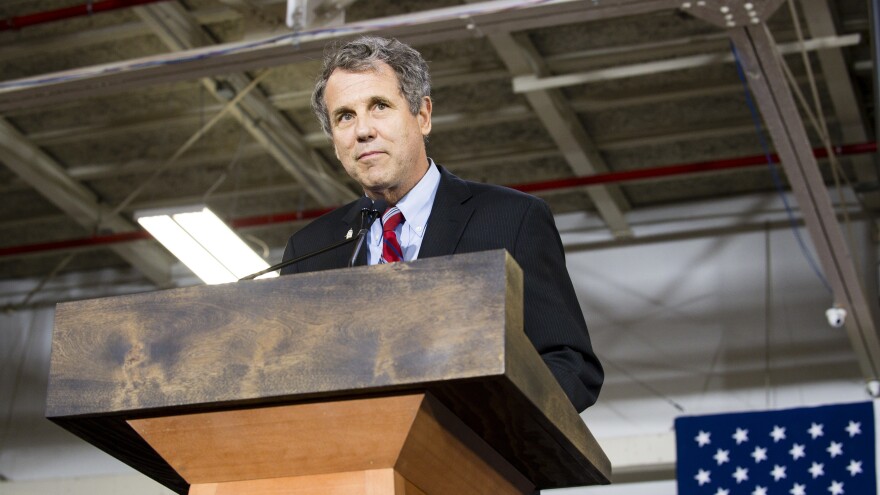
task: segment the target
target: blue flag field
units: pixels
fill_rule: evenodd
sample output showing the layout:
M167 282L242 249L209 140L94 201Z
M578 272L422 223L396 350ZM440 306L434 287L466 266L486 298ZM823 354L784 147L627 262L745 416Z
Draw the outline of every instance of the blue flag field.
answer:
M869 402L768 411L680 417L675 420L677 451L677 479L679 495L877 495L875 419L874 403Z

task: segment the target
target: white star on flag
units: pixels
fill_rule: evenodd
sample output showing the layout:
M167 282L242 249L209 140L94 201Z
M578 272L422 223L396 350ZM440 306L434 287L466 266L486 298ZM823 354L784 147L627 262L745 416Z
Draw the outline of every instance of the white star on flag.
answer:
M861 434L861 423L859 422L850 421L845 430L849 433L850 439L856 435Z
M825 425L814 423L812 423L810 428L809 428L808 432L812 438L814 440L819 437L824 435L823 429Z
M702 447L711 443L710 437L711 435L710 433L702 431L701 430L695 438L695 440L701 448Z
M797 483L795 483L790 491L788 492L792 495L806 495L805 486Z
M842 444L837 442L832 441L829 446L826 450L830 455L832 459L838 456L843 454Z
M730 451L726 450L718 449L716 453L713 457L716 461L719 466L723 465L724 463L729 462L729 455Z
M738 466L735 471L732 475L736 480L737 484L741 483L748 480L748 468L743 468Z
M729 495L730 491L727 489L721 488L719 487L715 493L714 495Z
M746 429L737 428L732 438L736 441L737 445L748 441L748 430Z
M701 469L693 478L697 481L700 486L711 482L710 476L711 472Z
M824 471L824 464L820 463L813 462L811 467L808 470L812 477L814 479L825 474Z
M751 455L755 461L755 463L759 463L764 460L767 460L767 449L757 446L754 450Z
M786 428L775 425L773 429L770 434L774 441L775 444L782 440L786 438L785 432Z
M862 467L862 462L860 461L851 460L849 464L846 469L850 472L851 476L854 476L863 472Z
M752 495L767 495L767 488L759 485L753 490Z
M795 443L789 451L789 454L792 456L793 460L798 460L798 459L806 456L805 451L805 446Z
M833 495L840 495L844 494L844 483L835 481L832 481L832 484L828 487L828 491Z
M774 481L778 481L787 477L786 474L786 466L774 465L774 469L770 472L774 479Z

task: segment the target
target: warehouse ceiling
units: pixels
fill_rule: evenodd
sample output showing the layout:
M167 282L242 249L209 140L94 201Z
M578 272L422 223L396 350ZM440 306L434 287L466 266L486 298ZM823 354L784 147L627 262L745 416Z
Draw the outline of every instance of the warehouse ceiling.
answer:
M765 155L779 143L766 130L768 122L805 126L810 148L822 151L824 130L836 151L850 211L872 217L880 201L875 155L875 71L872 65L867 0L550 0L469 2L449 0L347 0L306 2L316 13L292 30L285 25L286 2L277 0L140 0L139 5L99 12L103 0L3 0L0 5L0 277L7 300L26 301L52 277L95 286L119 284L117 293L193 282L165 249L137 228L133 214L146 209L206 203L274 264L289 235L316 215L355 196L356 185L344 174L307 104L325 43L366 33L395 36L415 45L429 62L433 79L434 121L428 155L463 178L518 187L544 198L558 215L568 251L592 247L594 258L569 256L569 266L596 343L609 377L592 423L621 436L668 428L668 395L699 411L754 407L746 393L769 385L770 351L774 353L774 393L790 385L819 383L794 401L836 400L841 381L876 380L880 361L874 325L862 321L845 347L843 334L829 332L809 293L819 285L793 246L792 235L778 235L771 270L770 257L722 237L726 233L788 226ZM812 108L771 119L754 118L763 100L746 94L730 41L744 27L767 29L791 74L795 89ZM45 390L49 337L42 355L9 344L9 370L30 358L9 396L24 410L15 390ZM629 249L595 249L681 238L669 226L695 225L698 247L653 243L650 257ZM68 461L51 441L34 441L26 414L13 418L11 405L6 431L24 431L18 445L46 446L60 466ZM29 24L63 8L85 9L92 5L93 14ZM827 190L836 189L831 159L817 160ZM847 305L876 302L870 287L867 296L848 296ZM59 298L94 297L87 289L59 293ZM759 294L742 279L765 281L767 294ZM42 419L42 394L26 412ZM780 167L781 187L790 192L795 184ZM771 323L777 327L778 347L768 345ZM871 261L864 261L864 278L876 278ZM771 279L785 266L789 280ZM7 465L20 451L6 447ZM704 282L719 277L726 291ZM32 305L53 303L53 293ZM619 265L633 273L614 273Z
M763 159L767 137L758 133L724 23L765 22L798 88L812 105L814 89L821 102L814 125L802 110L813 148L822 148L823 121L833 146L849 145L838 161L868 211L876 204L877 182L871 150L874 99L867 3L863 0L736 1L596 0L541 2L378 1L306 2L314 15L302 16L293 30L285 25L286 2L273 0L170 0L99 12L93 0L93 14L17 27L13 24L40 13L84 5L83 0L10 0L0 7L0 82L0 279L43 278L59 273L130 266L157 286L169 286L172 258L158 243L138 232L133 214L144 209L206 203L263 253L282 248L288 236L319 211L351 200L358 190L339 165L307 105L324 43L366 32L397 36L414 44L430 63L433 79L434 125L427 151L432 158L465 179L519 186L547 200L555 213L584 212L602 222L610 237L624 243L634 236L626 212L655 206L774 191L773 177ZM830 185L833 177L828 159L819 162ZM589 186L568 179L596 176L596 183ZM344 25L327 19L344 9Z

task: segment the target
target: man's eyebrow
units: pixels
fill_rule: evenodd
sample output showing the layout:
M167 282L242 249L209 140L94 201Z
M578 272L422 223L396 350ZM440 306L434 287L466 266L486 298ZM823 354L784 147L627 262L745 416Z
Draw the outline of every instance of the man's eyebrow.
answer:
M370 98L370 106L372 106L379 103L385 104L387 106L391 106L391 104L390 100L382 96L374 96Z
M332 117L336 118L344 114L352 112L350 108L346 106L342 106L337 108L332 111Z

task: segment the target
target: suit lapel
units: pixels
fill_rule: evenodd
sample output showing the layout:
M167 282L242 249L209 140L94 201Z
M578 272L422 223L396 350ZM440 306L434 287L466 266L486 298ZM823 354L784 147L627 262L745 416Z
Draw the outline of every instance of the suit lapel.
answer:
M438 166L441 176L438 188L429 218L427 229L418 257L425 258L454 254L460 239L473 212L473 207L465 202L472 196L470 190L466 183L443 168Z
M339 230L335 233L333 242L337 242L345 239L350 230L353 236L357 234L360 228L360 211L357 207L357 202L354 203L343 218L339 226ZM336 267L347 267L355 245L353 242L343 247L334 250L336 257ZM361 250L357 259L355 265L366 265L367 260L366 255L368 246L364 245Z

